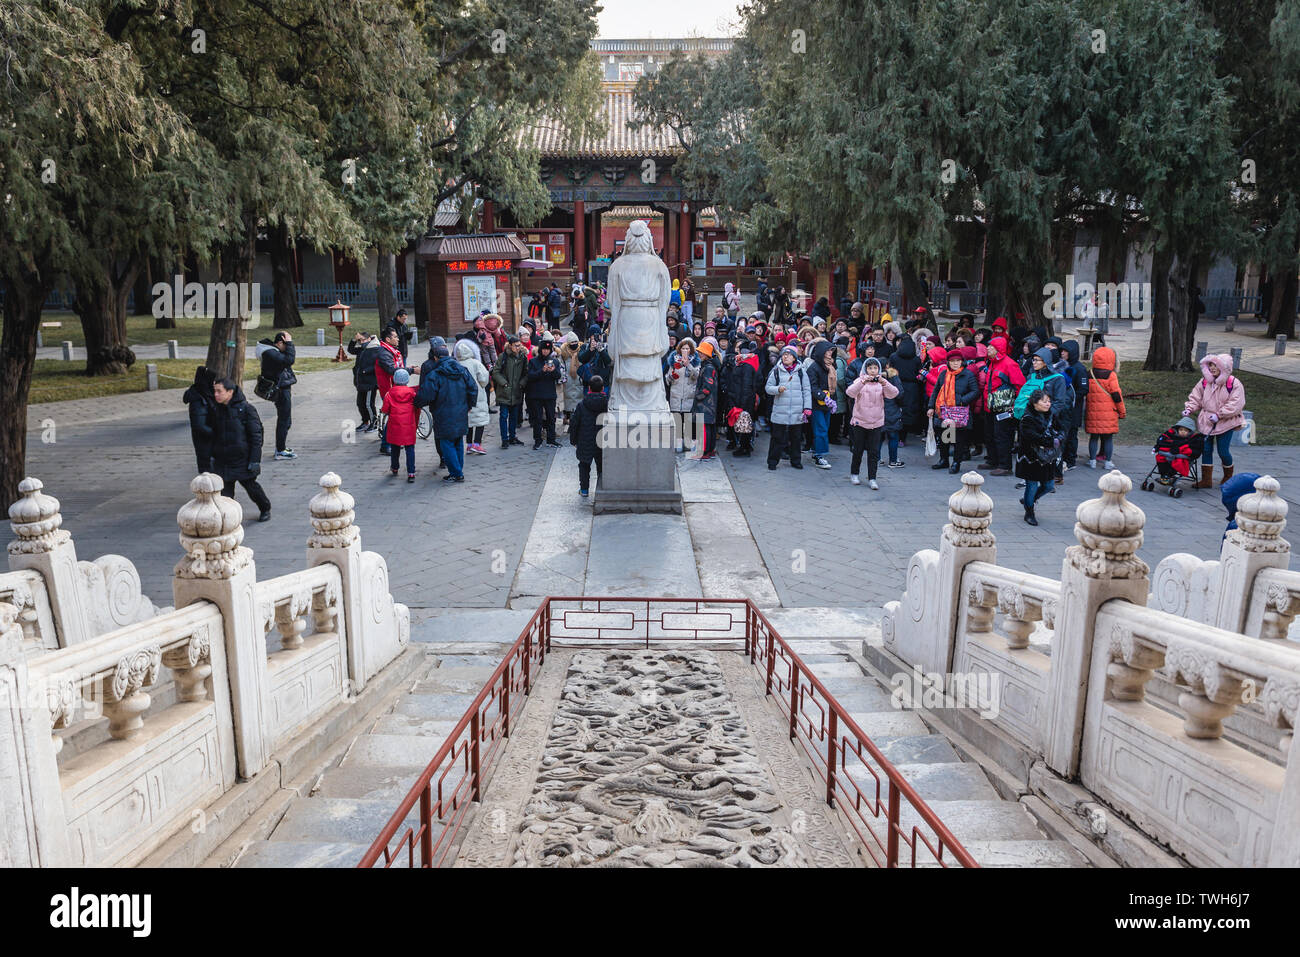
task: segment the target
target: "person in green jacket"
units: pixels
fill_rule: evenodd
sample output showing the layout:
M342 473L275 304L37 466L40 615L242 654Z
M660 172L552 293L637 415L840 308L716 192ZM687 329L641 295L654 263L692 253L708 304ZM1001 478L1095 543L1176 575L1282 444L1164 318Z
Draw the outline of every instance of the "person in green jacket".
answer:
M517 336L508 336L506 347L491 370L491 376L500 411L499 415L502 449L507 449L512 445L523 445L516 435L522 416L528 359L523 343Z

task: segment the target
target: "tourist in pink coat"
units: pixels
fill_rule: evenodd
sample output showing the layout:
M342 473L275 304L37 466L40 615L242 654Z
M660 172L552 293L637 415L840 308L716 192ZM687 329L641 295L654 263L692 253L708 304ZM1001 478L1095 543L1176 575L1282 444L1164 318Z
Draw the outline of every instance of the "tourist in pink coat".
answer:
M1234 469L1230 446L1232 432L1244 425L1245 389L1243 383L1232 374L1233 362L1230 354L1206 355L1200 363L1204 375L1190 393L1184 409L1184 415L1196 417L1198 431L1207 437L1202 458L1202 467L1196 488L1211 488L1213 483L1213 453L1216 445L1223 468L1221 483L1232 477Z

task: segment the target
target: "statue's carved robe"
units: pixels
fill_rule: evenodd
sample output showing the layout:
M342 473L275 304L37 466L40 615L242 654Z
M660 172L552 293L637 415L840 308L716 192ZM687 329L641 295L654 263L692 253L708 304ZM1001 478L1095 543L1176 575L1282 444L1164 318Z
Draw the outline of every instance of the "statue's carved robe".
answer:
M667 412L668 406L663 381L662 359L670 347L666 323L666 316L671 294L671 279L667 268L657 256L647 253L623 255L610 266L608 284L608 300L611 316L608 346L614 366L609 405L610 410L625 408L630 411Z

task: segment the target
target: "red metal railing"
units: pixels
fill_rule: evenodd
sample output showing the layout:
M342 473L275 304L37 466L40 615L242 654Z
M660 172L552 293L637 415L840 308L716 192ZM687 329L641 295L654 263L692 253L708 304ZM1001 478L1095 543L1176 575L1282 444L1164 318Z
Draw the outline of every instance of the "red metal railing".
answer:
M361 860L359 867L402 865L418 867L436 867L447 863L472 803L479 801L493 765L556 637L601 646L633 641L648 648L655 641L712 641L741 646L788 722L791 739L801 746L825 785L827 805L839 808L870 857L879 867L925 864L979 866L936 815L749 599L599 598L553 596L544 600L501 662ZM418 806L418 820L407 821Z

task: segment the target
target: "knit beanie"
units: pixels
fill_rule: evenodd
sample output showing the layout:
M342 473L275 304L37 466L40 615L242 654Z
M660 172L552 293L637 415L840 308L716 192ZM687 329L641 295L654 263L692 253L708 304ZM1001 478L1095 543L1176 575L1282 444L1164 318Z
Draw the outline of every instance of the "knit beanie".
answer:
M1176 423L1177 427L1182 427L1194 432L1197 430L1197 425L1195 421L1189 417L1185 416Z
M404 386L409 384L410 378L409 371L405 368L398 368L393 377L393 383L396 385L400 385Z

